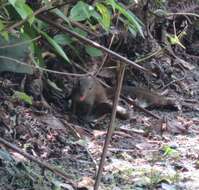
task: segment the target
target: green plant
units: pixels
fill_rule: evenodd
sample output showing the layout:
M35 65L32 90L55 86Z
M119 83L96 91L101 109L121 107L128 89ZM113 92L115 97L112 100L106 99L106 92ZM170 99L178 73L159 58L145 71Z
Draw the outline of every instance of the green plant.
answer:
M37 9L33 6L31 4L27 4L25 0L5 0L0 2L0 35L8 41L9 39L9 35L13 35L13 29L17 30L18 34L21 36L21 40L30 39L29 43L31 47L31 53L35 63L41 66L43 65L42 53L42 49L38 47L37 40L31 40L41 36L49 43L53 51L64 59L66 63L70 63L70 58L64 50L65 45L69 48L80 58L80 54L79 49L75 48L78 41L70 36L61 32L57 34L51 33L51 29L49 25L39 19L36 15ZM111 26L115 24L115 17L116 15L123 26L129 30L134 36L139 34L144 38L143 29L142 31L143 24L140 19L133 14L130 10L126 9L124 5L114 0L109 0L96 2L93 6L83 1L78 1L74 6L68 5L69 9L65 14L62 9L56 8L57 3L50 2L45 0L41 0L40 8L43 4L45 6L39 9L47 8L43 10L51 9L48 11L52 13L58 18L60 18L64 21L61 23L71 30L80 34L87 38L89 32L73 26L73 22L79 22L89 29L87 30L95 31L99 30L99 27L108 33L110 30ZM101 50L85 45L84 49L87 54L92 57L97 57L103 55Z

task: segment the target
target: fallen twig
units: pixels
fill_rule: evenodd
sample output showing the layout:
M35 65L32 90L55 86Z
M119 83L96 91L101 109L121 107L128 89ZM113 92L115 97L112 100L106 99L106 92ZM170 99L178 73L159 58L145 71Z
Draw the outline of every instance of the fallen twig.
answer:
M109 150L112 152L116 153L121 152L134 153L135 151L135 149L130 149L116 148L110 148ZM136 146L134 147L138 149Z
M0 143L1 143L6 146L6 147L11 149L22 155L28 159L36 163L41 166L41 167L46 168L52 172L65 179L66 181L74 186L77 186L72 182L71 181L70 179L73 177L66 174L57 168L48 164L43 161L41 161L37 158L36 158L22 150L13 144L7 141L0 137Z

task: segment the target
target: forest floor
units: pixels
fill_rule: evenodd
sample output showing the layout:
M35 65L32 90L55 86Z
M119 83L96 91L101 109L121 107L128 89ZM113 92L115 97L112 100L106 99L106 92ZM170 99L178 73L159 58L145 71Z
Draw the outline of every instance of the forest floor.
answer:
M173 110L161 108L154 108L150 110L162 119L156 119L137 109L132 109L131 117L127 121L116 120L116 129L112 138L103 172L103 176L100 189L163 189L167 190L180 189L195 190L199 189L199 134L199 109L198 104L199 98L199 66L195 63L195 69L189 71L188 77L183 82L184 86L188 87L192 86L192 101L195 101L195 108L183 108L180 110ZM9 94L12 85L21 85L14 82L16 75L8 79L5 75L1 77L2 86L1 91L2 97L0 111L0 120L1 122L0 133L3 138L14 144L42 161L56 166L68 174L72 176L72 180L80 187L87 189L92 189L102 150L110 117L109 113L104 120L98 123L82 124L75 124L69 120L68 112L58 112L51 113L43 111L39 111L33 106L28 106L8 96L6 98L5 94ZM34 163L13 150L0 149L0 189L48 189L53 186L68 189L72 188L65 183L61 183L62 179ZM186 98L189 98L189 94L185 94ZM192 78L197 78L196 82ZM7 81L6 85L2 84Z

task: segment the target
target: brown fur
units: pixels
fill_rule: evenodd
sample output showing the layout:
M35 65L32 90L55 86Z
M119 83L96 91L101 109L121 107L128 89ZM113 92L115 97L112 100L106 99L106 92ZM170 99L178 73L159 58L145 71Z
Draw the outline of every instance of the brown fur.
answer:
M105 89L100 82L99 82L95 79L91 77L85 77L79 79L72 92L72 108L73 114L76 114L87 117L88 116L92 113L93 109L97 107L98 105L103 104L105 105L106 112L110 112L112 108L112 101L114 93L113 94L113 89ZM157 106L163 106L173 104L173 101L147 89L139 87L135 87L123 86L122 91L122 95L129 96L133 98L137 98L139 102L137 103L142 107L154 105ZM122 113L118 107L117 112L118 116L125 119L128 118L129 114L125 111L123 112ZM141 105L142 103L146 105ZM83 99L81 98L84 97Z
M87 116L90 115L93 110L93 107L97 107L96 106L101 103L105 103L107 101L107 97L105 88L96 80L91 77L85 77L79 79L72 92L72 108L73 114L75 114L82 111L83 109L83 114ZM84 98L82 101L81 97L85 97Z

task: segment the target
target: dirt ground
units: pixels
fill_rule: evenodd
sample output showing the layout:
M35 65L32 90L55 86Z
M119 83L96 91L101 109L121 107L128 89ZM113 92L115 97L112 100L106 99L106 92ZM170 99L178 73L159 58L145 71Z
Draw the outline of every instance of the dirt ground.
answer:
M101 189L188 189L195 190L199 189L199 174L198 170L199 164L199 158L198 154L199 150L199 109L198 105L199 83L199 67L197 62L194 69L187 72L185 79L175 84L183 86L183 90L176 94L177 99L184 98L188 99L193 105L179 109L161 108L153 108L149 110L160 117L160 119L156 119L138 109L131 108L131 116L128 120L124 121L117 119L115 123L116 128L110 144L106 162L103 172L103 176L101 185ZM70 111L61 112L58 109L51 114L45 110L40 110L35 106L29 106L24 103L11 98L12 90L14 82L23 77L13 74L6 74L0 78L2 83L1 92L1 99L0 117L1 125L0 129L1 137L18 146L27 152L43 161L55 165L63 170L66 174L70 174L75 182L86 189L91 188L94 183L94 177L99 163L106 132L110 118L110 113L98 123L79 123L69 119ZM56 181L62 181L56 175L28 160L19 154L12 150L7 151L2 147L0 154L0 185L1 189L43 189L49 189L53 183L56 187Z

